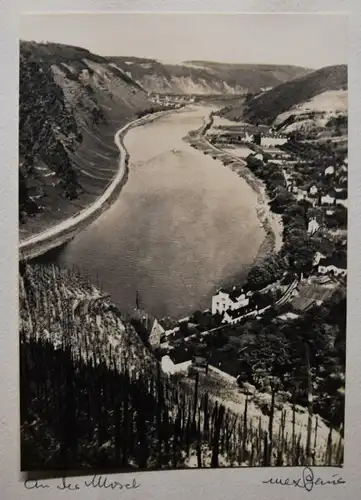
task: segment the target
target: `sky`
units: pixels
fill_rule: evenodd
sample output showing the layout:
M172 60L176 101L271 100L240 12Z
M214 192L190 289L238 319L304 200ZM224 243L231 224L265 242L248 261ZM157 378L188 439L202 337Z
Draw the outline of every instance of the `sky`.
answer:
M192 60L201 60L223 62L269 64L289 64L315 68L336 64L348 64L348 20L346 15L326 14L175 14L126 13L98 14L28 14L21 17L20 39L42 42L50 41L83 47L97 54L107 56L136 56L156 59L168 63Z

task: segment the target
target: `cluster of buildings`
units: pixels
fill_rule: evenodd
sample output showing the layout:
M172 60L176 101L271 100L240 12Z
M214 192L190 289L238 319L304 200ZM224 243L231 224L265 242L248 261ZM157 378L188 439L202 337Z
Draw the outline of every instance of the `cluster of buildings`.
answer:
M345 209L348 206L347 201L348 196L347 183L347 168L345 164L336 169L332 166L326 168L324 172L324 179L326 182L313 183L307 190L298 188L291 174L284 173L287 190L295 194L297 200L299 201L304 199L310 202L313 207L322 207L329 211L329 215L332 214L332 207L339 205L343 206Z
M297 201L306 200L315 208L319 209L321 213L327 216L332 216L335 212L336 206L341 206L347 209L348 205L347 168L347 157L342 164L337 166L329 166L325 168L320 180L311 184L307 189L298 185L293 174L292 165L296 162L290 161L287 156L282 158L278 163L283 164L282 170L287 190L292 193ZM312 217L308 222L308 233L312 235L320 228L322 217ZM259 153L255 157L263 160L263 155ZM297 161L298 164L308 163L304 161ZM272 163L276 163L272 158Z
M317 209L312 211L312 216L307 220L307 232L311 237L320 230L325 228L325 216L333 215L337 206L347 207L347 179L348 161L347 156L343 163L336 166L330 165L325 168L319 180L305 189L297 184L294 173L293 164L309 164L307 160L295 158L292 154L277 147L286 143L288 139L281 134L269 133L265 132L252 134L250 130L245 128L243 136L238 137L245 142L252 142L256 145L254 157L262 161L267 161L283 165L282 170L287 190L293 194L298 201L303 200L309 201L313 207ZM272 306L263 307L256 303L253 292L235 288L228 290L221 288L212 298L212 315L218 314L222 316L222 323L234 324L248 317L257 316L264 310L259 307L266 309ZM328 256L322 255L315 265L315 272L321 275L347 276L346 252L342 251Z
M251 135L246 131L244 138L246 142L253 142L257 145L254 157L259 160L277 164L283 167L282 170L287 190L293 194L298 201L303 200L309 201L313 207L321 207L328 211L327 215L332 215L332 209L338 205L347 208L348 204L347 200L348 196L347 184L348 158L346 157L343 163L337 166L331 165L326 167L323 173L323 178L319 182L311 184L307 189L298 185L295 179L293 166L296 164L301 165L306 165L310 162L304 159L294 158L292 154L277 147L286 143L289 139L281 134L266 133ZM311 233L314 229L311 224L310 231Z
M308 221L307 233L311 236L321 229L326 227L327 216L334 216L336 208L341 206L347 209L348 203L347 173L348 169L348 158L346 157L342 164L326 166L318 183L313 183L307 190L298 188L294 180L292 173L283 169L284 176L287 189L294 194L297 200L307 200L313 207L318 209L318 215L313 215ZM327 256L316 253L314 263L316 272L321 275L330 275L343 277L347 275L346 249Z
M183 96L174 96L166 94L162 95L163 94L152 94L148 94L148 99L155 104L161 105L167 107L167 106L172 107L179 108L186 104L195 103L195 97L185 95Z

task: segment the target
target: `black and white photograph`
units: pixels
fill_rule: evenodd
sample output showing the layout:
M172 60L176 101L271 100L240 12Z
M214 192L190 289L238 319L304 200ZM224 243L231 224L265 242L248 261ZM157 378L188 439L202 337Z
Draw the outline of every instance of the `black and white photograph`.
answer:
M22 471L123 471L184 469L344 465L348 187L348 19L342 14L72 13L22 15L19 45L19 133L18 137L20 438Z

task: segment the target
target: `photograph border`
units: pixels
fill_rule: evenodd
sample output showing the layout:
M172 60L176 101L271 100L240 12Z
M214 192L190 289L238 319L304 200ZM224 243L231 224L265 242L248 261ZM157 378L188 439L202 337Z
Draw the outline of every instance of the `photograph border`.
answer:
M18 376L17 371L18 345L13 346L14 340L14 325L18 324L17 311L17 286L14 279L14 269L16 276L17 262L17 226L16 218L17 208L17 186L14 177L13 162L16 163L17 153L12 148L16 147L17 123L17 112L14 113L14 86L9 76L5 90L1 89L1 104L6 104L2 115L7 117L7 123L1 123L1 144L6 166L3 173L3 194L1 198L0 213L7 216L2 219L7 222L2 225L4 237L0 242L1 258L1 274L3 278L3 286L1 287L2 327L1 343L2 379L5 383L0 387L2 400L7 402L4 406L5 413L1 417L0 434L4 434L5 440L0 449L0 470L5 471L5 491L9 492L7 498L28 498L31 494L24 489L16 465L19 461L18 449L14 445L18 438L18 428L19 422L17 414L18 404ZM357 201L361 192L361 180L356 168L361 123L359 117L359 103L356 98L361 87L357 70L360 66L357 51L360 44L360 35L357 31L361 17L361 12L355 10L355 15L350 17L350 49L353 56L349 64L349 115L349 184L351 203L349 210L348 270L352 270L348 277L347 348L346 430L345 463L342 473L346 481L343 491L358 494L360 490L357 484L357 466L361 457L360 446L352 430L357 428L361 408L358 387L361 373L357 361L361 354L358 339L359 309L357 292L361 284L361 270L358 266L358 249L360 244L361 224L358 215L361 209L361 203ZM131 474L137 477L142 487L138 491L150 498L158 498L163 494L168 496L170 491L179 498L201 488L202 492L201 498L211 497L220 498L221 493L227 498L237 498L241 489L251 495L262 495L261 487L268 498L287 498L306 493L296 489L280 491L280 487L268 487L261 484L269 478L269 471L237 468L187 471L167 471L167 478L163 477L164 471ZM17 74L17 58L14 62L14 38L18 28L13 16L12 21L1 37L2 46L8 34L7 46L4 55L7 72L15 78ZM332 3L340 6L341 2L315 2L312 7L323 13L329 12ZM328 498L336 498L341 495L339 487L331 490L321 489ZM284 467L279 471L273 468L271 476L284 476ZM157 2L151 2L155 9L138 12L159 13ZM6 12L11 18L16 12L9 4ZM295 468L294 478L301 474L303 469ZM44 487L40 494L43 499L48 492ZM123 6L116 5L116 12L123 10ZM336 472L336 468L330 468L330 476ZM84 2L78 2L79 10L83 8ZM105 11L103 2L100 11ZM168 6L164 13L171 12ZM60 12L58 6L53 12ZM259 13L260 2L256 5ZM277 13L287 11L277 9ZM122 473L122 483L126 479ZM249 13L249 8L242 11ZM201 10L205 12L204 3ZM157 481L156 474L161 475ZM6 95L12 99L4 99ZM181 478L180 474L188 474ZM64 12L63 4L60 11ZM302 9L301 13L309 12ZM137 12L132 9L127 12ZM213 474L206 479L207 474ZM93 492L88 497L93 497ZM161 2L163 8L165 3ZM211 482L213 487L209 488Z

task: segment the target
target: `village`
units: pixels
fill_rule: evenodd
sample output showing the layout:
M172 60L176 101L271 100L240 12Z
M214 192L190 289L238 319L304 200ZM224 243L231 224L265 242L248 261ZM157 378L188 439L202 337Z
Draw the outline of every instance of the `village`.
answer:
M273 189L283 190L278 194L285 197L285 203L307 207L307 216L304 224L306 241L318 241L319 251L312 250L312 265L305 271L285 268L279 278L263 286L255 286L247 281L243 286L233 285L218 288L211 298L209 310L200 311L167 325L162 320L158 321L147 313L138 314L137 321L146 328L149 345L161 356L163 372L173 375L177 373L187 375L192 368L213 369L224 377L233 376L221 365L225 363L212 361L213 356L205 355L202 347L208 338L216 338L230 332L236 336L234 329L251 321L260 321L263 316L270 315L279 321L291 322L301 317L315 305L319 306L331 297L340 287L343 291L346 287L347 267L346 263L347 177L348 159L343 150L325 154L324 149L318 150L310 143L297 141L268 127L245 124L230 126L213 126L218 118L211 113L210 117L198 131L190 134L189 141L193 146L219 159L226 165L240 169L251 169L260 179L259 168L267 172L263 179L266 185L269 178L274 181ZM288 243L284 236L284 244Z
M175 95L163 94L165 95L154 93L148 93L148 99L152 102L157 105L161 105L165 108L174 109L178 109L187 104L195 103L195 97L190 96L186 95Z

